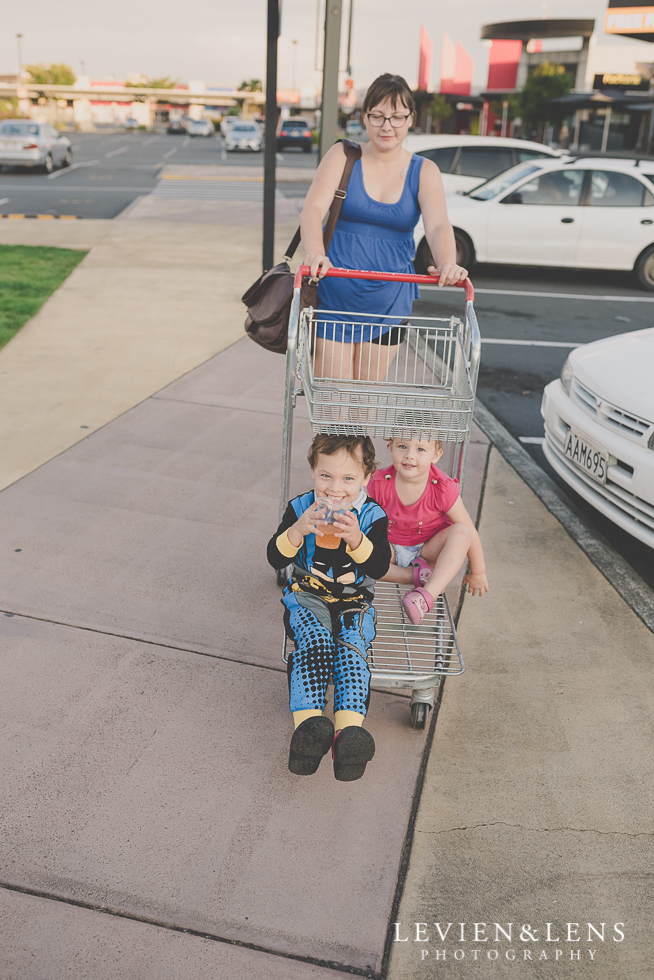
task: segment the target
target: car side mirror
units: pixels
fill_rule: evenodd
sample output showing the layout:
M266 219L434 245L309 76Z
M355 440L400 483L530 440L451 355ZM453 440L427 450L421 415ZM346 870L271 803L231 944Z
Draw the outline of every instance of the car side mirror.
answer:
M523 204L522 195L520 192L513 192L505 198L503 200L501 203L506 204Z

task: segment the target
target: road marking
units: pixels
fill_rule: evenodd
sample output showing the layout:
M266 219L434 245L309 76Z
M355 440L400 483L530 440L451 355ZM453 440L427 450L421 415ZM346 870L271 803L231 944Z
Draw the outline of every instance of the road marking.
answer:
M617 302L654 303L654 298L624 295L603 295L549 292L541 291L505 290L475 287L475 293L479 294L554 299L568 299L584 301ZM420 289L437 291L443 289L450 291L458 290L462 287L440 287L436 285L420 285Z
M64 215L42 214L8 214L6 215L0 215L0 220L13 219L30 219L53 220L77 220L79 216L75 215Z
M128 151L129 147L128 146L124 146L109 152L104 155L106 159L107 158L113 157Z
M515 346L527 346L544 347L572 349L580 346L584 346L585 342L564 342L548 341L526 340L510 339L482 338L482 344L487 344Z
M99 160L93 160L93 161L74 163L70 166L48 175L47 179L51 180L56 179L74 170L86 167L94 166L99 164Z
M284 163L284 157L281 153L277 153L275 154L276 158L276 161L280 163Z
M0 200L0 206L9 202L10 198L6 197L1 199Z
M144 141L143 146L147 146L152 143L156 141L161 137L158 136L154 136Z
M190 141L190 137L186 136L188 137L185 137L181 145L183 147L185 147Z
M153 190L153 185L146 187L100 187L84 185L78 186L65 185L64 192L90 192L95 195L99 193L113 193L132 192L147 193ZM51 188L45 185L34 188L34 192L55 191L60 194L62 192L57 188Z
M543 445L545 441L545 437L531 437L519 436L519 441L524 444L531 445Z
M170 181L177 180L190 181L237 182L254 182L263 183L265 177L261 176L188 176L181 174L166 174L160 179Z
M224 147L222 148L221 149L221 159L223 162L227 160L227 153Z
M179 150L180 146L175 146L164 154L163 157L164 160L169 158L172 155Z

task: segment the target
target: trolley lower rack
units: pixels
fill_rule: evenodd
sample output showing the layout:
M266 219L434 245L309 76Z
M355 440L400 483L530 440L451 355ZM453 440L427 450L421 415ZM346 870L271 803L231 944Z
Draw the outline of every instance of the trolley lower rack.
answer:
M412 689L411 708L411 723L414 728L424 728L429 708L433 707L434 700L433 689L443 676L462 674L465 668L449 603L444 593L438 597L431 612L417 625L410 624L401 601L407 587L378 581L375 588L374 606L377 614L376 634L368 660L371 673L371 688L376 689ZM283 646L283 658L286 663L293 648L293 642L285 635Z

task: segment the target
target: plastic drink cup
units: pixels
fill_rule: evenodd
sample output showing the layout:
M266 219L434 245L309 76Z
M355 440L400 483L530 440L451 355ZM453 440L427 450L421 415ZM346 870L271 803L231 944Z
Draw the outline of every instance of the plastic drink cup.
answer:
M352 509L349 504L341 505L334 501L328 498L317 498L316 501L320 508L317 514L318 520L323 520L331 524L338 520L340 515L346 513ZM322 536L316 536L316 542L317 546L330 550L334 550L339 547L342 539L332 532L327 528L321 528L322 532Z

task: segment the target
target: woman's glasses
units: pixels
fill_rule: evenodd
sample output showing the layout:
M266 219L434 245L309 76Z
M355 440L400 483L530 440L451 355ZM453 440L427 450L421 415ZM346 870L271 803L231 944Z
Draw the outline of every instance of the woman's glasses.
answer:
M382 127L386 120L390 121L392 128L401 128L411 116L411 113L406 114L395 113L388 117L385 116L381 113L375 112L369 113L366 114L369 122L373 127Z

